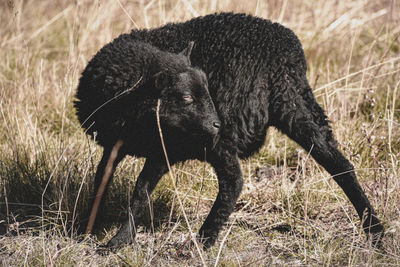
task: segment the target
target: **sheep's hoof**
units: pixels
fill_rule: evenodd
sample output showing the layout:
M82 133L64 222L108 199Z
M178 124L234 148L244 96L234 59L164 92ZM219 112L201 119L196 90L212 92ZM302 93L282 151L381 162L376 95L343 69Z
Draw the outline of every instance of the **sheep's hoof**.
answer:
M108 248L107 245L101 245L96 248L96 253L102 256L105 256L109 254L112 250L113 249Z
M115 236L107 243L106 247L107 247L113 250L117 249L126 245L128 245L134 242L135 233L133 228L129 221L125 221L127 222L124 222L121 228Z
M374 248L378 250L383 250L383 242L384 232L383 230L379 232L370 232L367 236L368 239L370 239L373 247Z

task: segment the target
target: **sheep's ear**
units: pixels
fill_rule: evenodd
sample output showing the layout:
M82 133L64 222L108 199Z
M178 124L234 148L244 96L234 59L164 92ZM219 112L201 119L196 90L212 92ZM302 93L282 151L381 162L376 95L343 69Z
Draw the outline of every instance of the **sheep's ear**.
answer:
M154 81L155 87L162 90L163 89L171 86L173 82L172 76L166 71L161 71L154 75Z
M179 53L181 55L185 56L187 59L190 65L190 56L194 45L194 41L190 41L188 45L184 50Z

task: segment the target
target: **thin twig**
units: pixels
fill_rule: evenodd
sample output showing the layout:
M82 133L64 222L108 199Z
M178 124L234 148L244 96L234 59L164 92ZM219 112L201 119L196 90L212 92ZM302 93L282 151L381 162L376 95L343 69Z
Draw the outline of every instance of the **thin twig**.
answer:
M9 224L10 226L9 213L9 205L7 196L6 185L7 184L3 183L4 192L4 196L6 209L7 227L7 231L8 233Z
M218 266L218 264L222 250L223 247L226 241L228 236L231 231L234 224L236 220L236 216L235 219L230 226L228 230L224 236L219 247L218 253L216 258L214 266Z
M360 70L349 74L343 77L331 82L324 85L314 90L314 93L321 91L321 90L330 86L334 84L347 79L363 72L371 69L379 67L386 64L395 62L400 60L400 57L395 57L387 60Z
M114 162L117 157L119 150L123 144L123 140L118 140L115 145L114 145L108 160L101 183L99 187L94 201L86 230L86 234L90 234L92 230L94 222L96 218L99 206L103 195L107 184L109 179L111 176L113 170L113 166Z
M120 7L130 20L136 28L137 29L139 29L140 28L138 24L134 21L127 11L123 6L121 2L119 1L121 0L117 0L118 3Z
M112 101L129 92L133 90L141 81L143 77L142 75L137 82L131 87L125 90L119 94L112 98L108 100L95 109L81 124L83 126L89 119L90 118L99 110ZM90 127L92 126L91 124Z
M191 238L198 252L202 262L203 266L207 266L204 259L199 246L198 242L194 236L188 219L186 213L185 213L183 204L179 195L178 189L177 189L173 172L171 168L169 160L164 142L164 140L160 123L160 119L159 112L161 103L161 99L158 99L156 112L157 124L159 131L161 142L162 147L166 161L169 171L169 175L173 184L176 196L179 204L182 210L183 215L190 232Z
M71 238L72 240L74 227L76 217L76 213L78 202L81 192L83 188L83 186L86 180L87 175L89 168L90 167L87 167L84 174L83 178L80 184L74 206L72 218L71 234ZM90 154L88 162L92 157L93 151L91 151Z
M204 185L205 168L206 165L204 163L203 172L203 173L201 181L201 185L198 198L196 206L196 215L198 216L199 207L200 203L201 196ZM207 157L206 153L207 151L205 146L204 148L204 160L206 163L206 155Z

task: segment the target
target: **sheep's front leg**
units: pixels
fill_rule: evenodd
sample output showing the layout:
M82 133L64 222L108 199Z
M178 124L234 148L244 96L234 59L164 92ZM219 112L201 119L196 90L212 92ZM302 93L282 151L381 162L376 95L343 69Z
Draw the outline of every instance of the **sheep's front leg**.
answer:
M242 175L238 158L236 154L232 155L227 152L225 153L220 153L219 156L212 156L210 162L214 168L217 174L219 186L219 192L212 208L207 218L199 231L200 240L206 248L212 246L216 240L219 232L223 225L228 219L233 210L242 189L243 181Z
M135 221L143 212L149 205L150 198L149 198L157 183L168 170L167 166L163 160L157 160L147 159L145 164L137 180L134 191L129 208L128 217L117 234L108 242L107 247L117 247L125 244L129 244L133 242L136 232L136 226Z

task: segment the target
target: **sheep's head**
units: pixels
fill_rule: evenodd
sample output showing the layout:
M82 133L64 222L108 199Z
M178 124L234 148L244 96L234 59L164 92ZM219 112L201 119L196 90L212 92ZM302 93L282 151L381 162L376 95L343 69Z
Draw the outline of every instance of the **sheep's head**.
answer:
M175 73L167 70L157 73L154 78L155 87L160 91L159 97L161 101L160 110L160 119L163 130L167 132L168 137L173 139L178 138L177 142L181 141L202 142L207 146L214 146L221 123L218 117L215 107L208 90L208 84L206 74L201 70L189 65L183 72ZM187 57L187 61L190 65L189 55L193 44L190 44L188 48L179 54Z
M157 74L155 85L161 89L160 100L161 100L160 111L160 119L163 130L167 131L170 138L175 136L186 140L191 138L200 139L196 141L204 141L206 145L214 145L220 126L220 121L208 90L206 75L200 70L195 68L191 68L184 72L177 74L173 74L166 72Z

